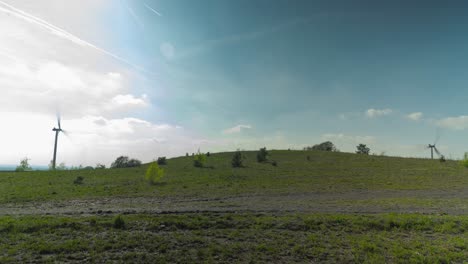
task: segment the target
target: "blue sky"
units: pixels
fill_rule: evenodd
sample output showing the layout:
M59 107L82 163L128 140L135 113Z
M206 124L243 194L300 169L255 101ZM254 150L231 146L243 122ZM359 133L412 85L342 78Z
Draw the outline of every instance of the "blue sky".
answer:
M467 149L468 141L465 137L468 120L464 94L467 81L464 72L468 67L467 5L460 1L433 2L429 1L394 1L206 0L202 1L176 0L156 0L82 1L71 8L57 0L32 2L27 0L5 2L64 31L59 32L13 13L11 6L0 5L4 21L30 32L41 46L38 53L30 54L30 42L3 44L4 56L14 53L17 65L40 65L20 76L37 75L45 92L54 84L64 84L72 90L65 91L55 87L55 98L21 106L17 104L0 108L0 113L13 113L18 116L41 113L53 125L52 105L58 104L66 123L76 126L75 143L64 138L62 156L68 164L91 163L99 157L109 163L119 153L132 155L147 161L160 155L177 156L200 149L215 151L257 148L263 146L271 148L300 148L331 139L342 151L353 151L358 143L369 144L371 152L402 156L428 156L429 150L423 147L440 135L439 148L448 157L459 158ZM46 162L51 151L29 151L26 144L12 159L30 155L40 163ZM6 71L0 76L13 79L3 86L10 90L8 101L14 101L16 94L10 91L22 89ZM44 69L66 72L61 80L50 80ZM34 148L45 149L50 142L46 143ZM11 57L3 64L10 69ZM85 94L83 90L99 91Z

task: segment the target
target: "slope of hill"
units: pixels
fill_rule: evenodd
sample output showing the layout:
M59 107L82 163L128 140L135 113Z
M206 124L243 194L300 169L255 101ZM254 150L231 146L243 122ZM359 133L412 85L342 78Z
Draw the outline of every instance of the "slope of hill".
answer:
M440 162L436 160L367 156L346 153L291 151L271 151L270 162L256 163L256 152L243 152L246 159L244 168L231 168L232 153L211 154L205 168L194 168L192 156L170 159L164 168L166 176L161 184L149 185L144 178L146 167L125 169L12 173L6 172L0 173L0 221L1 242L4 246L0 251L0 262L51 261L81 262L85 261L176 262L333 262L428 262L459 262L468 259L466 247L468 220L463 214L468 212L468 170L454 161ZM74 184L76 177L84 177L81 184ZM124 223L116 222L116 215L121 215Z

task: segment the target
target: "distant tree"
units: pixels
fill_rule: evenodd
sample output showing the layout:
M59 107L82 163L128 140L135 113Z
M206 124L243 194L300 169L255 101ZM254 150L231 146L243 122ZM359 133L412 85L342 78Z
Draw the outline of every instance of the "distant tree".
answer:
M32 171L32 169L30 165L29 164L29 159L27 157L23 158L20 162L20 165L16 167L16 172Z
M360 144L357 146L357 150L356 153L358 154L362 154L369 155L370 149L371 148L369 148L364 144Z
M311 147L305 147L304 150L308 151L312 150L325 151L331 151L335 152L339 150L335 147L335 146L331 141L328 141L317 144Z
M98 163L95 168L96 169L106 169L106 166L103 164Z
M194 156L194 166L200 168L204 167L206 162L206 155L199 152L195 155Z
M166 157L158 157L157 162L158 165L167 165L167 162Z
M232 163L231 161L232 167L236 168L243 167L243 157L241 152L240 151L236 151L233 156L232 159Z
M146 173L145 177L148 182L152 184L156 184L160 182L164 176L164 170L161 168L159 166L157 162L152 162L148 168L146 172Z
M122 168L137 167L141 166L141 161L136 159L130 159L126 156L120 156L111 164L111 168Z
M189 153L186 153L186 157L189 157Z
M211 153L210 155L210 152L207 152L206 156L209 157L210 157Z
M83 170L94 170L95 168L91 166L87 166L83 168L81 169Z
M127 156L120 156L111 164L111 168L123 168L127 167L127 166L129 159Z
M267 157L268 155L268 151L267 153L266 147L262 148L261 148L257 154L257 161L261 163L264 162L265 162L269 159Z
M127 167L137 167L141 166L142 162L140 160L136 159L130 159L128 162Z
M56 168L56 170L67 170L66 164L63 162L59 164Z

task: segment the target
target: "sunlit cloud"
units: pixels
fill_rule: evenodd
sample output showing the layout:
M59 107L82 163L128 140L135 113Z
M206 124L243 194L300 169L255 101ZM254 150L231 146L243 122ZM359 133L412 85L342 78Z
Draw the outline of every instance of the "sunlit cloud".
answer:
M386 116L392 114L392 109L376 109L370 108L372 109L368 109L365 113L366 117L371 118L375 118L383 116Z
M418 121L422 119L423 115L423 113L421 112L413 112L415 113L411 113L407 115L406 114L406 118L413 121Z
M239 124L241 125L234 126L234 127L223 130L223 133L226 134L232 134L239 133L243 130L248 129L252 129L252 127L251 125L247 125Z
M99 47L91 43L76 36L71 33L44 20L40 18L19 9L0 0L0 11L14 16L27 22L35 25L47 30L51 33L59 37L70 41L78 45L92 48L109 56L119 61L124 63L137 69L144 70L143 68L139 66L134 64L127 60L113 53Z

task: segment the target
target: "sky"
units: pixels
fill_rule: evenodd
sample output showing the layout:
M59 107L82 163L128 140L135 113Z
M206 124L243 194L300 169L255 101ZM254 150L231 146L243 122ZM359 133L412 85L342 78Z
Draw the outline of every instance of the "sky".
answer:
M148 162L160 156L174 157L193 152L251 150L265 146L270 149L298 149L330 140L342 151L353 152L359 143L368 144L372 153L410 157L429 157L431 151L425 147L437 141L438 148L447 158L461 158L468 149L468 109L465 104L468 81L465 72L468 68L467 4L462 1L336 1L297 0L49 0L0 0L0 113L0 164L16 164L26 156L32 164L47 165L52 158L57 113L62 117L62 128L68 132L59 136L58 161L70 166L104 164L108 165L122 154Z

